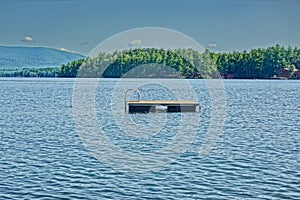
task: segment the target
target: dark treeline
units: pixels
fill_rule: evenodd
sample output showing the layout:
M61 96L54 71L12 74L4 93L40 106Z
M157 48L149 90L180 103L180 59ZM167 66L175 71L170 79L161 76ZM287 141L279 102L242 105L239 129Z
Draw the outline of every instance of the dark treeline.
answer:
M293 77L300 78L300 49L290 47L286 48L278 45L267 48L259 48L241 52L221 53L212 52L207 50L201 53L193 49L183 49L169 50L150 48L142 48L132 49L110 53L101 52L93 58L89 57L64 64L59 68L30 69L18 70L0 70L0 76L46 77L101 77L108 78L131 77L164 77L175 78L179 77L184 78L237 78L258 79L279 77L284 75L287 78ZM298 76L291 76L296 73Z
M99 77L110 78L131 77L175 77L192 78L199 77L201 72L202 77L209 78L216 76L218 70L216 66L212 61L210 52L208 51L201 53L191 49L185 49L169 50L150 48L145 48L143 49L132 49L121 51L116 51L112 54L102 52L93 58L88 57L84 60L75 61L62 66L61 72L61 76L66 77L74 77L76 74L80 77Z
M84 60L75 61L62 66L60 76L67 77L74 77L77 75L80 77L108 77L113 78L124 77L170 77L197 78L217 78L224 77L253 79L254 78L270 78L280 76L280 69L284 69L290 73L290 76L300 68L300 49L290 47L286 48L278 45L272 47L253 49L249 51L226 53L215 53L207 50L202 53L192 49L185 49L169 50L149 48L139 49L132 49L121 51L116 51L111 54L102 52L94 58L88 57Z
M235 78L267 78L276 77L280 76L280 69L286 69L290 73L290 77L297 69L300 69L300 49L291 47L285 48L279 45L278 45L264 49L264 48L253 49L248 52L246 51L241 52L225 53L211 53L214 61L218 67L219 72L223 75L230 75Z
M25 69L6 69L0 70L0 77L57 77L59 76L61 72L61 68L45 68L33 69L29 69L23 68Z

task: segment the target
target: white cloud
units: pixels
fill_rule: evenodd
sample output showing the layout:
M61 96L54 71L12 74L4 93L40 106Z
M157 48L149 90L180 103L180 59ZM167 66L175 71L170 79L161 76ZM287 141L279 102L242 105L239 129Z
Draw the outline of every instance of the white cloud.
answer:
M213 48L217 47L217 44L213 43L208 45L209 48Z
M137 46L142 44L142 40L132 40L129 44L129 46Z
M27 42L35 42L35 41L31 36L27 36L25 37L20 41Z
M60 48L59 50L64 51L70 51L64 48Z

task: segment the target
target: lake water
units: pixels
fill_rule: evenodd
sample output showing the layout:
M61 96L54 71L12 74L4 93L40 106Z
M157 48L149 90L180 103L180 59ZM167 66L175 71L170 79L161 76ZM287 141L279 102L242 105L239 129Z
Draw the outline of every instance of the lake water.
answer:
M300 94L300 81L254 80L224 80L226 95L226 112L224 118L225 122L222 132L214 138L213 149L205 156L200 156L199 151L203 145L212 121L212 105L209 91L204 80L188 80L196 99L202 104L201 112L187 113L189 122L193 123L185 126L179 113L124 114L123 89L141 85L140 90L144 99L176 99L176 94L184 94L186 90L182 80L165 80L172 88L164 87L154 81L150 84L144 84L150 80L126 79L121 82L117 79L102 79L96 89L96 102L93 106L98 125L117 149L103 148L105 154L97 153L85 143L84 136L80 134L81 127L91 131L90 119L76 118L74 95L75 79L47 79L1 78L0 86L0 199L145 199L300 199L300 108L299 104ZM175 151L179 149L174 147L175 159L168 162L169 152L152 153L166 146L171 146L178 134L186 135L178 147L184 146L184 152ZM165 165L160 168L152 168L158 160ZM87 106L91 105L79 99L78 103ZM113 157L116 150L121 152L117 158ZM87 86L95 81L87 79ZM183 142L190 142L185 147ZM187 100L193 96L186 95ZM158 125L150 127L150 123ZM125 117L131 120L126 122ZM127 155L136 155L134 158Z

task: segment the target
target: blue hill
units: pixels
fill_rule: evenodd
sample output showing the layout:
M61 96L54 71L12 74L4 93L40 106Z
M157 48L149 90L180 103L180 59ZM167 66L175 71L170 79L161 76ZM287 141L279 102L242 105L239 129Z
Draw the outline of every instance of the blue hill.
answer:
M25 68L30 69L54 67L60 67L62 64L85 57L85 56L75 53L49 48L41 47L34 47L12 46L0 46L0 69L21 69Z

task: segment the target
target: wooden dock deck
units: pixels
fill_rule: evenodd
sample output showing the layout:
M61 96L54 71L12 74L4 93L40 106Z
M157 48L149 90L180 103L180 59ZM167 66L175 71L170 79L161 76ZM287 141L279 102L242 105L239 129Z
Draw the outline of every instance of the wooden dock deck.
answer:
M138 89L128 89L125 93L124 99L125 103L125 112L127 112L127 106L128 108L128 112L131 113L141 113L156 112L158 106L166 107L165 111L170 112L196 112L196 108L198 105L200 109L200 107L199 103L195 101L177 100L141 100L141 95ZM129 101L128 98L128 93L130 92L134 92L137 94L138 100L133 101Z
M151 112L155 112L157 106L162 106L167 107L166 110L168 112L196 112L196 107L199 106L199 103L195 101L187 101L181 100L177 101L173 100L140 100L138 101L127 101L127 104L129 108L129 113Z

